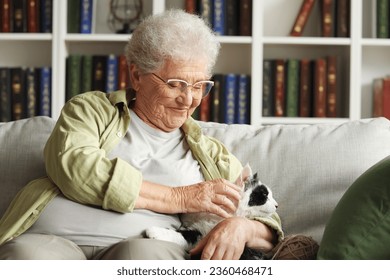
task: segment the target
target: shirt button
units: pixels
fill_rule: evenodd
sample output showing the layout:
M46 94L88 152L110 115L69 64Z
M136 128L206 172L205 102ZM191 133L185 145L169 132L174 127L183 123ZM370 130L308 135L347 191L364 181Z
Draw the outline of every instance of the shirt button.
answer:
M123 135L121 131L118 131L116 134L117 136L121 138Z

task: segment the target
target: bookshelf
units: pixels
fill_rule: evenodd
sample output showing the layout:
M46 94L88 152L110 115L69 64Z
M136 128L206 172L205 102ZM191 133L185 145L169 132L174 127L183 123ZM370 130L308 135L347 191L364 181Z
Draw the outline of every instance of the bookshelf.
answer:
M390 49L390 39L375 39L375 18L376 0L351 0L350 38L319 37L319 20L310 16L302 37L292 37L288 36L301 4L301 0L254 0L252 6L252 36L223 36L219 38L222 48L215 70L216 73L242 73L251 75L251 124L276 124L342 122L349 120L372 117L372 80L377 77L390 74L390 58L387 54ZM95 32L91 34L67 34L67 1L53 0L53 34L33 33L0 33L0 67L21 66L52 66L52 117L57 118L65 101L66 61L67 56L72 53L93 54L121 54L130 35L118 35L109 30L106 23L109 0L96 0L95 15ZM306 118L262 117L262 59L317 57L329 54L339 55L341 61L338 73L338 90L342 96L342 116L338 118ZM184 8L184 0L144 0L144 15L155 14L170 8Z

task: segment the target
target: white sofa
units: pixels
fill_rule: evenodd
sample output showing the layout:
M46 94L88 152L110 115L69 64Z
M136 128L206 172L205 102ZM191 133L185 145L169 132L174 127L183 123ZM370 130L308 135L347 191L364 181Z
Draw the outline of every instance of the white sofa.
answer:
M273 189L274 196L279 203L278 211L286 234L302 234L313 237L320 244L326 224L330 217L334 208L350 185L367 169L390 154L390 121L384 118L376 118L357 121L351 121L341 124L289 125L230 125L211 123L201 123L205 133L221 140L244 164L248 162L262 180ZM0 124L0 216L2 216L14 195L29 181L45 174L43 158L43 147L55 123L53 119L46 117L36 117L18 121Z

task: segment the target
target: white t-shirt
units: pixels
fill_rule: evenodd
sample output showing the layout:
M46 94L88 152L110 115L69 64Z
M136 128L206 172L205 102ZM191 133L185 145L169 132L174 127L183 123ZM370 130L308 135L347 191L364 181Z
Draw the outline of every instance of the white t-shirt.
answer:
M79 245L108 246L128 237L141 235L145 229L151 226L158 226L175 229L180 226L180 221L177 215L160 214L149 210L137 209L130 213L123 214L77 203L69 200L60 194L52 200L35 223L27 232L34 233L42 233L58 235L71 240ZM131 123L124 138L108 156L111 159L119 157L141 171L145 180L173 187L194 184L204 180L199 164L194 158L184 137L184 133L179 129L169 133L154 129L143 122L134 112L130 110L131 116Z

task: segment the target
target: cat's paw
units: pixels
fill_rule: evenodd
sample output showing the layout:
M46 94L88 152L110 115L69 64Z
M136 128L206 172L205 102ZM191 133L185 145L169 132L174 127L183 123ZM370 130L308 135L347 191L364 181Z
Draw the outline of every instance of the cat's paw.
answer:
M145 236L151 239L155 239L172 242L177 244L186 249L188 245L186 241L183 236L179 233L173 230L160 227L156 227L154 226L145 230Z

